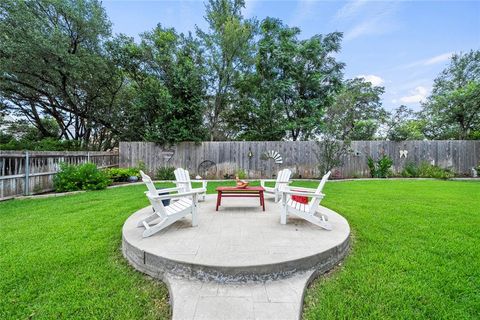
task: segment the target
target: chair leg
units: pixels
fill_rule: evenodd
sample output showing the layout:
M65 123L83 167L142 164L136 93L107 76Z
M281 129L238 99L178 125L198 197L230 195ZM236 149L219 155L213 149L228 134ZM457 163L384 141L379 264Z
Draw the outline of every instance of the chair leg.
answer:
M143 222L144 220L147 224L148 223L160 217L158 214L154 213L155 214L150 215L144 219L138 222L137 227L143 227Z
M192 226L194 227L198 225L197 216L197 196L195 193L194 196L193 202L191 210L192 210Z
M282 208L281 215L281 224L285 225L286 224L288 212L287 211L287 206L285 206Z

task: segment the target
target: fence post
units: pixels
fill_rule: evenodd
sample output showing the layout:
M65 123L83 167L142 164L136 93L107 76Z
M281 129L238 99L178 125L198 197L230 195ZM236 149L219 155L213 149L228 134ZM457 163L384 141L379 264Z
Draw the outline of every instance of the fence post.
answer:
M90 163L90 153L91 152L87 151L87 163Z
M27 197L29 194L29 177L30 173L29 160L29 153L27 150L25 153L25 181L24 192Z

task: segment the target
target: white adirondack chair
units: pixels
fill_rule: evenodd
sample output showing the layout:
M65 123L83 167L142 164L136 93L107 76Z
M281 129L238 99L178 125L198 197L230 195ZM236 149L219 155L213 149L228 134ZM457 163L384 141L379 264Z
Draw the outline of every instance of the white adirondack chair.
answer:
M148 237L162 230L182 218L188 214L192 214L192 226L197 226L197 209L198 191L183 192L183 190L179 187L157 190L154 185L150 177L140 170L142 178L149 190L145 192L154 210L153 214L138 222L138 227L146 227L143 233L143 237ZM163 205L162 201L167 199L179 199L175 202L171 202L171 204L167 206ZM173 192L175 191L179 192L175 194L159 195L161 193ZM154 220L158 220L158 223L154 224L148 224Z
M317 215L317 211L319 207L320 203L324 196L325 195L321 192L331 173L330 171L323 176L319 185L316 189L293 187L291 189L282 189L282 201L283 209L281 215L281 224L286 224L288 214L293 214L327 230L332 230L331 224L327 221L328 217L323 214ZM292 200L290 196L295 195L310 197L312 197L308 204L303 204Z
M292 172L288 169L285 169L278 172L277 179L263 179L260 181L261 185L265 190L265 193L270 193L275 195L275 202L279 201L281 197L281 189L288 187L290 177ZM265 186L265 182L275 182L275 186L273 187L274 188Z
M174 172L176 180L175 183L177 187L181 188L182 192L187 192L194 191L200 193L202 200L205 200L206 191L207 185L207 181L203 180L199 180L197 181L202 183L202 188L192 188L192 186L190 176L188 171L182 168L177 168Z

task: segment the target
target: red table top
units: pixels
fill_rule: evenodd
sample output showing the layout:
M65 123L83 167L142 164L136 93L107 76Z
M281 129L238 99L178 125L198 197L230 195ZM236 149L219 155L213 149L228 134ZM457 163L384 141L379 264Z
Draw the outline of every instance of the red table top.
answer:
M224 186L226 187L217 187L216 190L219 191L236 191L240 192L245 191L264 191L264 188L260 186L255 187L247 186L246 188L242 188L232 187Z

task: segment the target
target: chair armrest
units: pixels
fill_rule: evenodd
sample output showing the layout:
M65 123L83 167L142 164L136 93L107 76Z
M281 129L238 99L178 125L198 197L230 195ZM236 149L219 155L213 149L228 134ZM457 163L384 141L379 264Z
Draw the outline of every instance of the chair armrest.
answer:
M198 193L205 193L207 191L206 188L193 188L192 187L191 192Z
M289 189L285 189L285 191L295 190L304 192L308 192L315 193L316 189L301 187L292 186L288 186Z
M276 182L276 180L274 179L261 179L260 181L260 185L263 187L265 187L265 182Z
M169 199L186 197L189 196L196 195L200 194L204 192L204 189L194 189L194 190L187 192L178 193L159 196L155 196L151 197L152 199L161 200Z
M156 188L157 192L162 193L171 192L178 191L182 188L178 187L171 187L173 188L157 189ZM145 191L145 193L147 193L150 191Z
M319 198L323 198L325 195L322 193L318 194L306 192L299 191L285 190L280 192L285 195L295 195L309 197Z

